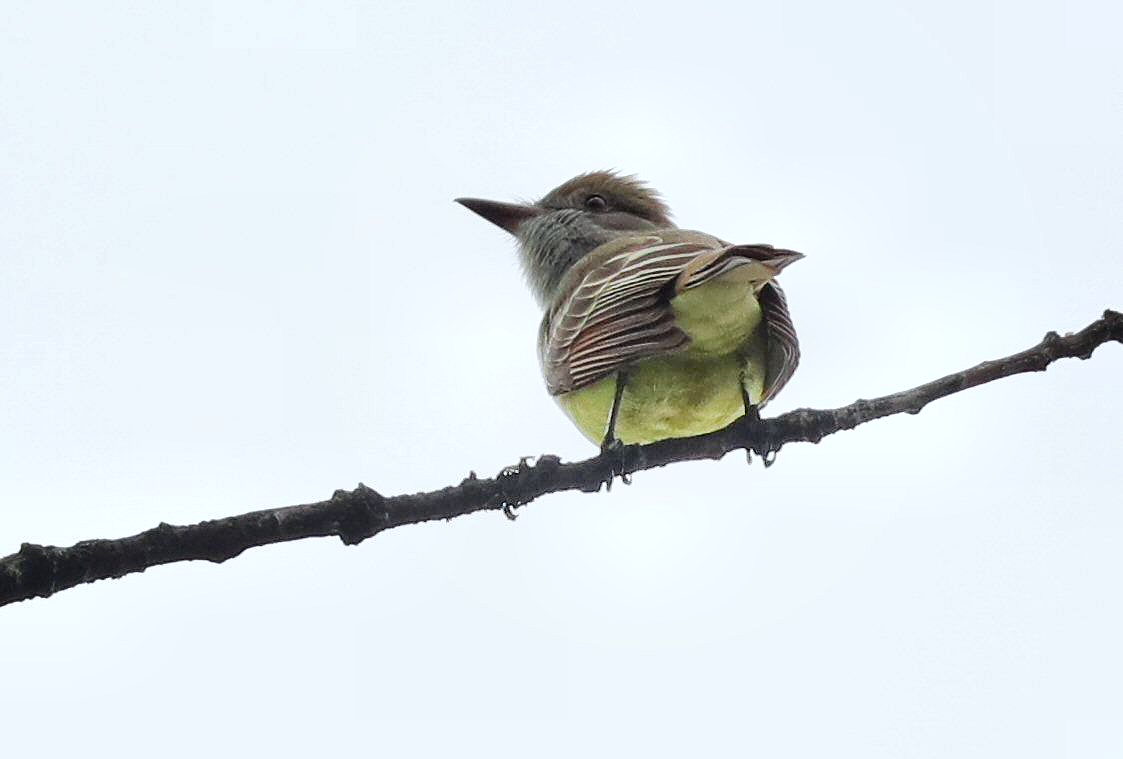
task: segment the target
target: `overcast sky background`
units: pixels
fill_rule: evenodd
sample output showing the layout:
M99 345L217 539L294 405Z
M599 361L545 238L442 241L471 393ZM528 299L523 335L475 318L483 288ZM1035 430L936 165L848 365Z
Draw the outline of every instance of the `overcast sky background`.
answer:
M504 234L451 202L454 197L532 198L580 171L610 167L637 173L664 193L681 224L740 242L770 242L807 253L783 278L804 348L802 367L770 412L890 393L1035 344L1047 330L1074 331L1123 301L1123 12L1107 3L716 3L636 4L223 2L213 3L3 3L0 26L0 554L26 541L61 544L322 498L362 481L386 495L437 488L544 451L575 459L594 453L544 392L533 349L538 315ZM224 565L178 564L0 609L0 751L179 756L361 751L379 756L620 756L1101 757L1123 753L1120 446L1123 349L1114 345L1041 374L1012 378L810 445L788 446L768 471L737 456L646 473L608 495L558 494L532 504L514 525L496 513L392 530L354 549L326 539L256 549Z

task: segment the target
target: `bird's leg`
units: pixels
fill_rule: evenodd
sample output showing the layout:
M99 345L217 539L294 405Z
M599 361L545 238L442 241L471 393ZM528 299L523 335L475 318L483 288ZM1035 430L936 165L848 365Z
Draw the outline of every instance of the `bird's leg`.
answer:
M754 440L752 445L746 448L746 456L748 463L752 464L752 454L754 449L760 456L763 463L766 468L770 467L774 462L779 448L773 446L772 442L765 437L765 426L760 424L761 418L758 405L752 402L748 388L746 372L743 371L741 377L741 391L745 412L745 416L753 435Z
M753 403L748 388L748 381L747 372L742 370L740 377L740 388L746 419L753 427L760 421L759 407ZM751 447L746 447L746 457L747 463L752 464L752 451Z
M615 429L617 423L621 402L627 379L626 371L620 370L616 376L616 382L613 402L611 408L608 423L604 440L602 442L602 448L621 442L616 438Z
M760 421L759 407L753 403L744 382L742 380L741 389L741 393L746 417L752 422Z
M610 490L615 476L619 475L625 484L630 484L631 480L629 475L624 472L623 444L617 436L615 431L623 394L627 380L627 371L622 369L617 372L615 391L605 436L601 445L601 455L609 457L611 469L606 480L606 490Z

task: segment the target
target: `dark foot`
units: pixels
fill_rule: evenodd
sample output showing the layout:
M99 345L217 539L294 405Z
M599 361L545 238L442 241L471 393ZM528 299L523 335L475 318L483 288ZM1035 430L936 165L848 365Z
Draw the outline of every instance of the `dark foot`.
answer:
M601 444L601 456L606 459L609 465L609 470L605 480L606 491L610 491L614 480L618 475L626 485L631 485L631 475L625 472L624 445L618 438L612 438L611 440L607 439Z
M745 413L744 417L749 427L756 428L761 419L759 411L759 407L751 403L748 398L747 394L743 392L743 396L745 404ZM751 465L753 462L753 452L752 448L747 447L745 451L747 464ZM769 466L768 461L764 465Z
M750 446L746 448L746 457L750 464L752 463L752 455L754 451L761 459L766 469L775 462L780 446L774 444L767 432L767 425L763 424L758 409L754 405L749 412L745 414L749 427Z

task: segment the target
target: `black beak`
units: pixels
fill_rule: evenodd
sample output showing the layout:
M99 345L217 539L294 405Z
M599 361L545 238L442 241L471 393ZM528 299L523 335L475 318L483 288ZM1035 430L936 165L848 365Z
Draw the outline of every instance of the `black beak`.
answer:
M501 202L474 198L457 198L456 201L480 216L514 235L523 222L542 213L541 209L535 206Z
M795 251L778 249L774 254L766 263L778 273L791 264L806 257L804 254Z

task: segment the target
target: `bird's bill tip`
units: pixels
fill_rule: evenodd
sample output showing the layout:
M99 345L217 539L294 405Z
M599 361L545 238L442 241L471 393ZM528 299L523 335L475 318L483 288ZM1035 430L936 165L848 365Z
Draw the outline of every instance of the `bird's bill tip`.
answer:
M537 206L502 202L475 198L463 198L455 198L455 201L487 220L500 227L511 234L517 234L519 228L523 222L540 214L541 210Z
M768 265L773 268L778 272L790 265L806 257L805 255L796 251L786 250L777 250L768 262Z

